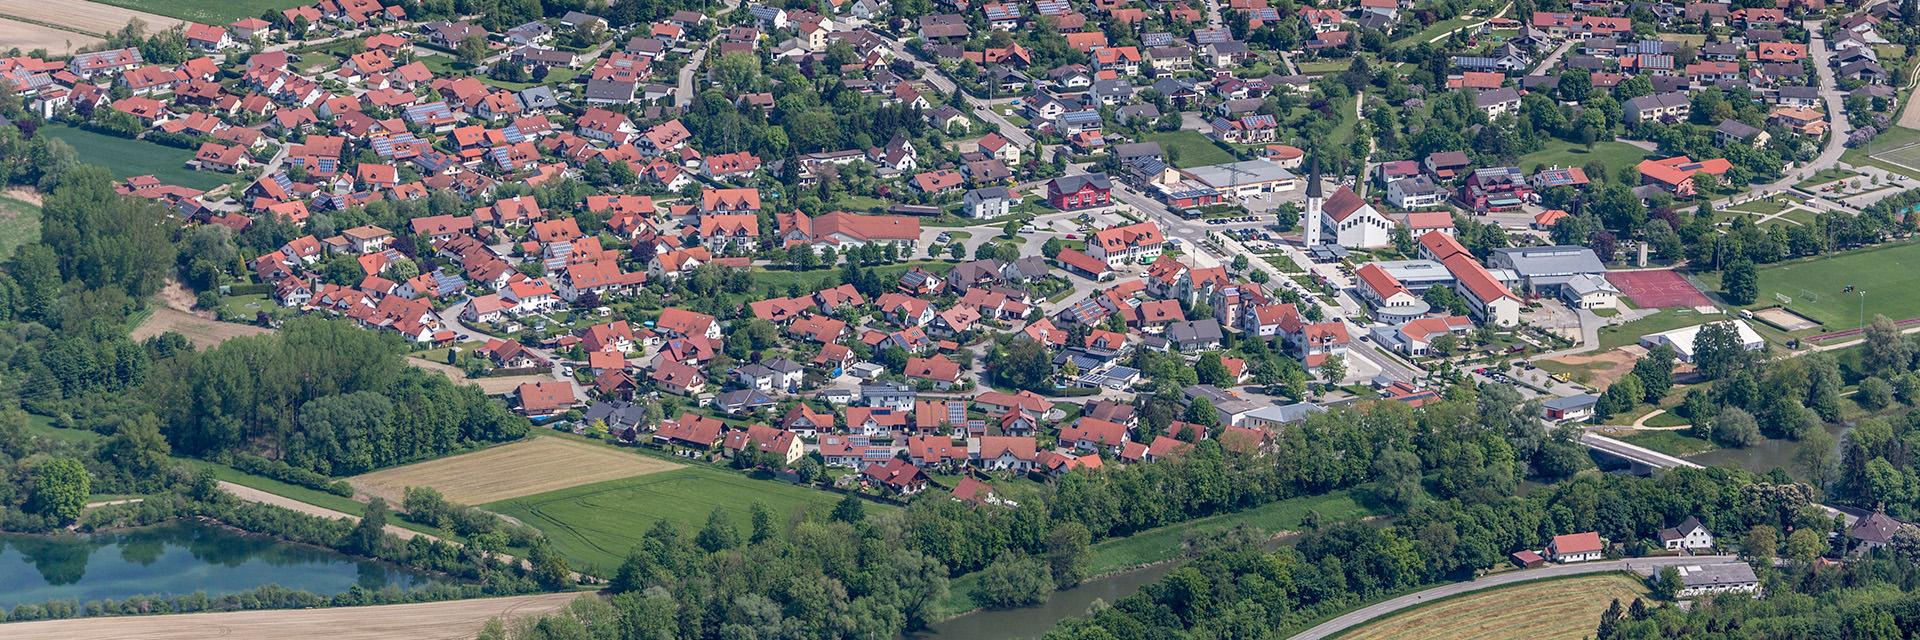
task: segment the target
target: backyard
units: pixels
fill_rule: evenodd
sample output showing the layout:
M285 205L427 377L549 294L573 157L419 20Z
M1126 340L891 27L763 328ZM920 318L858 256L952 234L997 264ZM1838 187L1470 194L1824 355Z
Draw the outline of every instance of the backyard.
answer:
M225 174L193 171L184 164L193 157L193 151L137 140L116 137L63 125L50 125L40 128L38 135L49 135L73 146L81 161L105 166L118 178L146 175L153 175L165 183L205 190L227 183L233 177Z

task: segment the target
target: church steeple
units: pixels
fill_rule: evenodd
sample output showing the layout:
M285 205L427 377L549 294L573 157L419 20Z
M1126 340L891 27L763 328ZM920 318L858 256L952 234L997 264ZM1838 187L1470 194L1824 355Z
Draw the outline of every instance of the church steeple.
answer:
M1311 248L1322 244L1322 226L1321 222L1323 202L1322 180L1317 155L1309 160L1309 173L1305 205L1302 215L1301 223L1304 234L1304 247Z

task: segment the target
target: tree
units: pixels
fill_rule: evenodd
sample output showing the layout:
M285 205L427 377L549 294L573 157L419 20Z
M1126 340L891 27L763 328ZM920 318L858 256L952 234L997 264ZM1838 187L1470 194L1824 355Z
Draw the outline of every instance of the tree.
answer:
M456 48L456 56L459 62L469 66L477 66L486 59L488 52L488 46L485 38L479 35L470 35L459 42Z
M1864 379L1859 383L1856 400L1862 407L1873 410L1877 410L1885 407L1893 402L1893 390L1892 385L1882 378L1876 376Z
M1421 484L1422 470L1420 459L1416 454L1402 449L1393 449L1382 453L1374 460L1373 469L1376 478L1374 488L1375 495L1388 504L1403 509L1419 501L1425 494Z
M1055 588L1062 589L1078 585L1087 577L1090 556L1091 534L1083 524L1076 522L1066 522L1055 526L1049 536L1046 557Z
M1327 355L1318 368L1320 375L1330 384L1339 384L1343 382L1348 372L1343 357L1338 355Z
M139 417L123 421L114 435L102 449L103 457L133 478L139 483L143 481L159 481L169 462L171 448L160 431L160 420L152 414L144 414Z
M1807 566L1826 552L1829 546L1823 534L1813 528L1807 528L1803 527L1794 531L1788 538L1786 545L1786 557L1800 566Z
M78 517L91 494L91 475L80 461L65 457L56 457L34 466L31 473L30 496L27 506L28 510L53 519L62 524L72 523Z
M852 494L846 494L836 505L832 513L832 520L853 524L857 524L863 521L865 517L865 508L864 501Z
M1877 314L1864 330L1862 366L1867 373L1878 375L1893 375L1908 372L1912 361L1912 345L1905 339L1897 325L1887 317Z
M1630 372L1623 375L1606 390L1595 407L1601 418L1608 418L1620 413L1628 411L1638 405L1647 394L1642 383L1636 374Z
M1248 268L1249 264L1247 257L1243 254L1236 254L1231 262L1231 267L1234 272L1243 272Z
M1773 526L1761 524L1751 528L1743 540L1741 554L1744 558L1763 564L1768 564L1775 556L1778 545L1778 532Z
M771 510L759 502L755 502L750 506L751 530L750 544L758 545L772 540L778 535Z
M1723 275L1722 289L1729 302L1736 305L1752 305L1758 297L1757 271L1751 261L1741 260L1729 266Z
M1653 596L1663 600L1673 600L1681 586L1681 577L1677 568L1669 566L1661 569L1650 582L1649 586Z
M1715 322L1704 325L1694 338L1694 364L1706 379L1720 379L1741 368L1748 353L1733 322Z
M1802 437L1794 453L1794 463L1809 483L1817 487L1824 487L1832 481L1835 475L1835 438L1823 429L1813 429Z
M1002 228L1002 236L1006 238L1011 239L1018 237L1021 229L1025 223L1019 219L1006 221Z
M1195 370L1199 383L1218 386L1226 385L1230 386L1234 381L1230 372L1224 365L1221 355L1217 352L1208 352L1202 354L1195 365Z
M1009 608L1029 606L1043 602L1053 587L1048 567L1040 561L1012 552L1003 552L982 571L973 591L975 601L988 608Z
M953 260L962 260L965 256L965 248L963 244L957 242L949 246L948 253Z
M1756 421L1751 414L1737 407L1726 407L1712 420L1712 439L1722 446L1733 448L1743 448L1751 445L1760 439L1760 432Z
M1204 397L1196 397L1190 400L1182 416L1185 421L1203 425L1215 425L1220 423L1217 411L1211 401Z
M552 550L549 542L543 537L535 537L529 550L528 561L534 578L543 588L555 591L570 588L573 584L572 571L564 559Z
M1643 401L1658 404L1671 388L1673 381L1672 377L1676 356L1674 349L1668 345L1662 344L1650 350L1647 356L1636 362L1632 372L1643 386L1644 392Z
M1032 391L1042 391L1049 388L1053 369L1050 356L1042 345L1032 340L1016 338L1004 347L990 354L988 364L994 379L1005 386Z
M710 553L732 548L739 545L739 536L730 517L724 507L717 507L711 511L704 527L696 536L696 544L702 549Z
M1058 237L1054 237L1049 239L1042 245L1042 253L1044 257L1051 259L1057 257L1067 246L1064 240Z
M379 556L384 542L385 528L388 512L388 504L383 498L375 497L363 508L360 519L337 545L344 550L359 555L374 557Z

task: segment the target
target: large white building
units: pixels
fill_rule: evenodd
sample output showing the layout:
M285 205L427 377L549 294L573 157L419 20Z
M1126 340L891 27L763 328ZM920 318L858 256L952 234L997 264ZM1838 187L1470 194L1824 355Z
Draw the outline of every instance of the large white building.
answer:
M1754 330L1742 320L1732 319L1713 323L1708 323L1647 335L1640 338L1639 343L1649 349L1662 345L1673 347L1679 362L1692 362L1695 355L1695 347L1697 336L1704 327L1710 324L1732 323L1737 331L1740 343L1746 350L1755 351L1765 348L1765 340Z
M1392 245L1392 232L1396 224L1376 210L1355 192L1343 185L1323 203L1318 198L1309 198L1310 217L1317 220L1321 229L1318 235L1328 243L1351 248L1374 248Z

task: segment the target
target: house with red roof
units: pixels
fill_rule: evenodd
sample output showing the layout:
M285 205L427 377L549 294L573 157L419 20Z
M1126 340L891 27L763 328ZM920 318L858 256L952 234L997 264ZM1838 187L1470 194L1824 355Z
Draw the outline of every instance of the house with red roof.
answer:
M527 382L518 386L514 393L517 404L517 409L521 414L531 418L543 418L558 415L572 408L577 402L569 383L562 381Z
M1636 165L1644 185L1654 185L1681 198L1693 197L1698 192L1696 182L1698 176L1704 175L1716 180L1731 170L1731 162L1722 158L1697 162L1686 156L1677 156L1659 160L1645 160Z
M882 463L869 465L861 471L862 479L891 493L903 496L915 495L926 489L931 481L922 469L905 460L894 458Z
M1555 536L1547 546L1545 556L1551 561L1564 564L1603 559L1605 546L1597 532L1588 532Z

